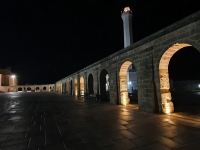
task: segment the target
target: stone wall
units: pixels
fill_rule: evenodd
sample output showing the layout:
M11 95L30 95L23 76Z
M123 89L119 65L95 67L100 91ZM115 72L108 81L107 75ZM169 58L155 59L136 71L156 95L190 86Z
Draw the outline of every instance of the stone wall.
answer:
M168 64L170 59L175 52L186 46L192 46L199 50L200 50L200 11L180 21L141 40L117 52L78 71L73 74L66 77L56 82L56 88L61 83L73 81L74 77L80 82L80 76L84 76L84 81L88 82L88 78L89 74L92 74L94 83L93 85L95 94L101 94L99 90L99 79L101 71L104 69L108 72L110 85L109 91L110 97L110 103L117 104L122 104L122 100L120 97L120 69L123 63L128 61L135 65L138 84L138 104L140 110L153 113L154 112L160 112L169 113L173 112L173 104L171 101L171 97L169 80L168 75ZM87 82L86 84L85 91L89 88Z

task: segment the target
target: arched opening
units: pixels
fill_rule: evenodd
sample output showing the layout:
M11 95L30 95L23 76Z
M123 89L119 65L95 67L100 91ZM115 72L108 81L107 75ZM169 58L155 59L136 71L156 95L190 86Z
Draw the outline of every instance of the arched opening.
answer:
M84 78L82 77L80 77L80 95L83 96L84 94Z
M181 112L181 114L185 114L182 112L187 112L195 114L199 114L200 110L200 80L200 53L197 49L192 46L187 46L189 47L184 47L182 48L174 54L170 60L168 69L169 73L170 90L172 98L172 101L174 105L174 112L177 113Z
M22 87L19 87L18 90L18 92L22 92L23 91Z
M29 86L27 89L27 92L31 92L31 88Z
M70 82L70 95L73 95L73 88L72 79Z
M108 72L104 69L103 69L100 74L100 97L101 101L110 101L109 92L109 76Z
M36 92L37 92L41 89L39 87L36 87Z
M62 84L62 93L66 93L66 82L65 82L63 83Z
M78 94L78 84L77 79L74 79L74 95L77 96Z
M43 90L46 91L46 87L44 85Z
M174 106L172 101L172 98L170 90L170 86L168 70L169 63L171 58L176 52L185 47L192 46L188 44L183 43L181 44L176 44L172 45L169 49L165 51L165 52L162 56L159 65L159 69L160 83L161 101L162 109L163 113L169 114L174 112Z
M93 85L93 75L91 74L89 74L88 79L88 90L89 94L94 94Z
M120 69L119 75L120 83L120 96L121 104L126 105L130 103L138 104L137 85L137 81L136 70L134 66L131 61L127 61L123 63Z

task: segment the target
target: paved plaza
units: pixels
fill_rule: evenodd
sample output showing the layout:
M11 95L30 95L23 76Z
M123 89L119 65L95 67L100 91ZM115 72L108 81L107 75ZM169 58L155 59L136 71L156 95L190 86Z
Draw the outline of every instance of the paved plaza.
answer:
M79 99L74 97L56 93L27 93L20 92L16 93L0 93L0 150L44 150L123 150L171 150L200 150L200 117L196 116L184 116L157 114L151 114L139 111L136 105L130 105L126 106L118 105L114 105L103 102Z

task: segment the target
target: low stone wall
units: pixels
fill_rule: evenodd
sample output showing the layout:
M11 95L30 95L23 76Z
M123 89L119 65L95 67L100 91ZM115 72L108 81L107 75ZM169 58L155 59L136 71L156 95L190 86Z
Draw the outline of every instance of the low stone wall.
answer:
M189 91L196 90L200 90L200 80L188 80L186 81L173 81L173 83L172 90L181 91Z

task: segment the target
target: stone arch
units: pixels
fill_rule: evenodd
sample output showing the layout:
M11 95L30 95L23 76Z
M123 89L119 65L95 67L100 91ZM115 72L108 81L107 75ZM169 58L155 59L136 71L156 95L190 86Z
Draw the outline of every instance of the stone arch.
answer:
M18 87L17 91L18 89L18 92L22 92L23 91L22 87Z
M126 105L130 103L130 97L132 100L133 90L134 90L138 89L137 88L137 79L135 66L133 66L133 63L129 60L126 61L121 65L119 73L120 88L119 92L120 90L120 100L121 104ZM132 76L129 71L134 69L134 78ZM127 82L127 78L129 82L128 84ZM136 96L137 98L137 93ZM133 79L131 79L132 77Z
M27 91L31 92L29 91L31 91L31 87L27 87Z
M70 84L70 95L73 95L73 84L71 79Z
M171 58L176 52L185 47L192 46L192 45L184 43L176 43L167 49L163 54L160 60L159 65L159 74L160 84L161 100L161 104L163 113L169 114L174 112L174 106L172 100L171 102L172 97L171 96L171 92L169 91L170 87L169 78L168 68L169 64Z
M80 80L80 95L84 95L84 91L85 93L84 88L84 79L81 75Z
M43 91L46 91L46 86L44 86L43 89Z
M70 81L67 82L67 88L66 86L67 90L67 94L70 94Z
M89 74L88 79L88 90L89 94L94 94L94 89L92 88L94 88L93 84L94 86L93 79L93 75L91 74Z
M62 93L65 93L66 91L66 82L64 80L62 83Z
M77 96L78 94L78 83L76 77L74 80L74 95Z
M35 90L38 91L41 89L38 87L36 87Z
M108 70L102 69L100 73L100 99L103 101L109 101L110 100L109 95L109 86L110 88L109 83L109 75L107 71Z

